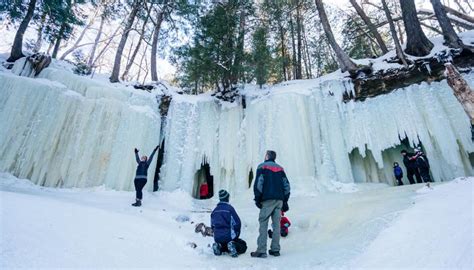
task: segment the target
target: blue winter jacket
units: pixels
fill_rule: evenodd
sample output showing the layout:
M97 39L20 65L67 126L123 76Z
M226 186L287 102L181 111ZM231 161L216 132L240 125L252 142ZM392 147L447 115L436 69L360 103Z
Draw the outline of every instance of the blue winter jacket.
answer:
M225 202L219 202L216 207L211 214L211 226L213 230L215 242L220 243L227 243L239 237L241 229L241 223L240 219L235 210L229 203Z
M395 166L394 169L394 174L396 178L401 178L403 177L403 173L402 169L398 166Z
M254 182L254 193L255 197L254 199L256 203L260 203L267 200L279 200L288 201L290 194L290 185L283 168L272 160L268 160L258 166L256 174L256 179Z

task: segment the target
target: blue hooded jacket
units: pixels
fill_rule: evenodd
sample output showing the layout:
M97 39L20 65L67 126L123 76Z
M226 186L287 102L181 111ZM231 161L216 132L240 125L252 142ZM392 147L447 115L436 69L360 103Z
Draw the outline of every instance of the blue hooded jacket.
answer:
M394 174L396 178L401 178L403 177L403 173L402 169L398 166L395 166L394 169Z
M241 221L235 210L229 203L225 202L219 202L216 207L211 214L211 226L213 230L215 242L220 243L227 243L239 237L241 229Z

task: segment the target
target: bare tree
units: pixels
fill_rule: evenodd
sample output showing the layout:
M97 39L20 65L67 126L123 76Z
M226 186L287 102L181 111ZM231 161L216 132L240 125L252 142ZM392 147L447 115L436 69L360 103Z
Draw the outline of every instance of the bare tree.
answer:
M381 0L385 14L389 23L390 30L393 40L395 44L396 52L398 57L405 67L408 66L405 55L404 54L399 40L397 34L393 20L389 9L387 5L385 0Z
M24 55L22 51L23 41L23 37L26 30L34 14L34 12L37 0L30 0L27 11L26 15L20 24L20 25L15 35L14 42L12 46L10 55L8 59L7 58L7 62L14 62L20 58L25 56Z
M454 48L460 48L464 47L462 42L454 30L451 24L444 8L440 1L441 0L431 0L431 2L439 24L442 30L444 39L447 46Z
M383 54L387 53L389 51L388 50L385 43L377 29L370 19L363 10L356 0L349 0L351 4L354 8L358 14L367 26L370 32L375 38Z
M142 2L141 0L134 0L132 4L132 8L129 14L123 33L116 51L112 73L109 79L111 83L119 82L120 69L122 56L128 37L133 25L138 12L140 9Z
M128 61L123 74L122 73L121 79L124 80L126 79L133 64L140 48L145 36L146 31L146 27L149 19L150 18L151 10L152 5L149 6L151 7L147 9L147 15L144 21L143 22L142 27L140 32L140 36L137 44L135 48Z
M167 8L168 0L164 0L162 9L158 12L156 21L154 23L155 26L154 29L152 40L150 60L151 77L152 81L158 81L157 64L157 56L158 40L163 20L164 20L165 12L167 12L168 6Z
M102 35L103 31L104 24L106 19L105 12L101 15L101 18L100 25L93 44L89 55L88 64L89 67L92 67L94 60L96 50L100 39Z
M330 24L326 14L322 0L315 0L316 5L323 28L327 38L332 48L336 55L337 60L342 72L348 71L353 72L358 68L353 61L349 57L340 47L337 43L332 32Z

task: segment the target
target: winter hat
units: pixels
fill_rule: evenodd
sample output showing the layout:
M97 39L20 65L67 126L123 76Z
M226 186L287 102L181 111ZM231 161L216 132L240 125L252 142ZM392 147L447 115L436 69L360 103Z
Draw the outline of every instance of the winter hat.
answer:
M222 202L229 202L229 200L230 194L225 190L220 190L219 193L219 200Z

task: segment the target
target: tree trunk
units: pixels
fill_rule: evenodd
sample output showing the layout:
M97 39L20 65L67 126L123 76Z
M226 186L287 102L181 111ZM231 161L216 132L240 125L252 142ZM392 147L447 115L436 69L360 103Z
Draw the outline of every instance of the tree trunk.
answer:
M337 43L332 32L330 24L326 14L322 0L315 0L315 1L319 15L324 31L329 42L336 55L337 60L342 72L348 71L353 72L358 68L355 64L349 57L340 47Z
M168 2L169 1L165 0L163 2L163 9L158 13L157 20L155 24L155 26L152 40L150 64L151 70L151 80L154 81L158 81L157 64L156 60L157 56L158 39L161 28L161 25L164 18L164 13Z
M35 53L40 51L40 50L42 46L43 35L43 31L47 14L47 13L48 12L44 11L41 16L40 21L37 32L37 38L34 49L33 50Z
M450 63L446 63L446 72L448 85L453 89L453 93L458 100L461 104L471 121L471 124L474 124L474 93L468 84L455 67L455 66Z
M121 63L122 54L130 32L139 9L140 9L141 4L141 0L134 0L133 4L132 5L132 9L128 17L127 22L125 26L124 31L121 38L115 55L114 64L111 76L109 77L110 82L114 83L119 82L120 69Z
M64 33L66 25L65 21L61 26L60 30L56 38L56 40L52 54L52 58L56 58L60 47L60 42L61 44L62 37Z
M94 60L96 50L100 39L103 32L103 28L105 21L105 16L104 12L101 17L100 25L98 31L91 49L88 61L88 66L91 67L92 67Z
M36 5L37 0L30 0L25 18L22 21L16 33L9 58L8 57L7 62L14 62L20 58L25 56L24 55L22 51L23 37L28 25L32 18L34 14L34 10Z
M297 41L297 60L296 75L296 79L302 79L302 44L301 25L301 18L300 7L300 3L298 2L297 4L296 13Z
M416 56L423 56L428 55L433 47L433 45L428 39L425 35L418 20L414 0L400 0L400 6L402 11L402 15L405 27L407 38L407 43L405 51L408 54Z
M445 41L445 45L446 45L453 48L460 48L464 47L462 42L454 30L448 18L445 10L440 1L441 0L431 0L432 5L439 24L442 30L444 39Z
M284 81L287 81L287 73L286 62L285 43L285 36L284 32L283 27L281 24L281 22L279 22L279 27L281 46L282 61L282 65L283 77Z
M137 44L129 60L126 65L124 73L123 73L121 78L123 81L127 77L132 66L134 62L142 43L143 39L144 39L144 35L146 31L146 26L150 16L152 4L150 7L147 12L147 16L144 21L142 26L140 36Z
M308 74L308 78L311 79L312 77L312 70L311 63L312 65L311 58L309 51L309 47L308 45L306 33L304 25L302 25L303 42L305 50L304 50L306 54L307 62Z
M296 77L297 62L296 53L296 48L294 31L294 27L292 17L292 15L290 11L289 18L290 16L290 22L289 20L290 26L291 37L292 43L292 78L295 79Z
M358 14L367 26L372 35L374 36L383 54L386 54L388 51L386 45L374 24L373 24L369 18L358 3L354 0L349 0L352 5L355 9Z
M151 64L151 77L152 81L158 81L157 64L157 55L158 39L161 27L161 24L163 20L163 15L164 17L163 11L158 14L158 16L157 21L155 25L153 36L152 40L150 66Z
M408 65L399 40L398 39L397 32L389 9L387 5L385 0L381 0L385 14L387 18L389 25L390 30L394 43L395 43L396 53L398 57L404 66L407 67Z

